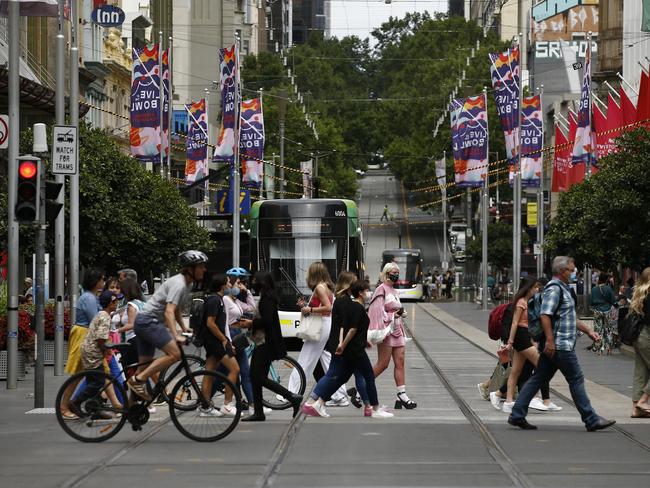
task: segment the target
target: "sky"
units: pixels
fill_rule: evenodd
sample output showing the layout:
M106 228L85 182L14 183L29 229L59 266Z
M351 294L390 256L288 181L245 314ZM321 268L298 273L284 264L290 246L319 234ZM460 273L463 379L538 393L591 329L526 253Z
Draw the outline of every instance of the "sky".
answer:
M392 16L402 18L407 12L422 12L427 11L431 14L440 11L447 11L448 5L448 0L392 0L391 4L387 4L382 0L331 0L331 36L340 38L350 35L355 35L363 39L370 36L371 31L380 26Z

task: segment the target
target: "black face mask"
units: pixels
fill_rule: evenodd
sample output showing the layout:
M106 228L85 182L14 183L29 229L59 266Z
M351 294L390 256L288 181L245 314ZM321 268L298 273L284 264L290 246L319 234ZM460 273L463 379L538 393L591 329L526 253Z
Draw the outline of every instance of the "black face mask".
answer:
M259 294L261 287L258 282L253 282L251 285L253 290L257 293Z
M396 282L399 280L399 274L389 274L388 276L387 274L388 279L395 283Z

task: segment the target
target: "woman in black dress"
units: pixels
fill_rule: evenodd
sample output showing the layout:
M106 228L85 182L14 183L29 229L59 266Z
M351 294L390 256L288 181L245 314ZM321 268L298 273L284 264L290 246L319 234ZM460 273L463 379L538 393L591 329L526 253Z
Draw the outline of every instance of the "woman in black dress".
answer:
M278 307L273 278L269 272L261 271L255 274L252 281L252 287L260 296L258 308L259 316L254 319L251 327L253 339L257 345L253 352L250 367L250 372L253 390L254 404L254 414L242 419L242 421L265 421L265 416L263 412L262 393L262 387L266 388L287 399L292 403L294 417L299 411L302 400L302 395L293 394L279 384L268 378L269 369L272 362L286 356L287 350L282 336L278 313Z

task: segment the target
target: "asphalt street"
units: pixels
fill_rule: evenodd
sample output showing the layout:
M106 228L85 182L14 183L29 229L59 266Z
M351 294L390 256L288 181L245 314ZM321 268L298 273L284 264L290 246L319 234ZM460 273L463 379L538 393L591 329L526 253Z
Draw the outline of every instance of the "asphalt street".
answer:
M617 428L588 434L569 398L567 384L560 375L552 381L552 400L563 408L561 412L530 412L529 421L539 426L537 431L521 431L506 424L506 416L480 397L476 385L490 375L495 365L495 343L487 337L487 314L472 303L408 303L408 326L413 337L406 349L407 391L418 404L417 410L394 410L395 418L382 420L367 418L354 407L329 408L330 419L299 416L292 421L288 411L273 412L264 423L240 424L230 436L216 443L203 444L190 441L177 432L163 407L140 432L134 432L127 426L114 438L102 444L82 444L67 436L58 425L52 409L56 392L65 377L54 377L51 367L46 368L46 409L33 411L33 372L14 390L0 389L0 479L3 487L88 487L103 486L166 487L434 487L647 487L650 476L650 419L630 419L633 359L620 355L596 357L585 352L582 338L579 352L591 401L599 414L617 419ZM426 261L440 259L437 245L443 232L424 225L437 217L416 210L404 211L409 205L398 184L387 174L371 172L361 181L364 198L360 202L369 275L376 279L382 249L399 244L395 224L378 226L385 202L402 229L403 245L424 248ZM397 396L391 367L377 379L380 402L392 408Z

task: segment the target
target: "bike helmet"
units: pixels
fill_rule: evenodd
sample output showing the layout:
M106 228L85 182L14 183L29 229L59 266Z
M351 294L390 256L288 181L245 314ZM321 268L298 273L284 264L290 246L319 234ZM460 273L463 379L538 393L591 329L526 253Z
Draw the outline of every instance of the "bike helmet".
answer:
M186 267L193 266L206 263L208 262L208 258L206 254L200 251L196 250L189 250L179 254L179 260L181 267Z
M226 272L227 277L228 276L234 276L240 278L245 277L249 277L250 273L245 269L240 267L235 267L230 269Z

